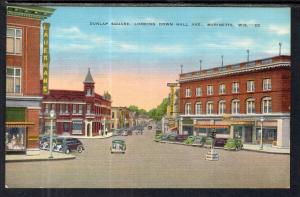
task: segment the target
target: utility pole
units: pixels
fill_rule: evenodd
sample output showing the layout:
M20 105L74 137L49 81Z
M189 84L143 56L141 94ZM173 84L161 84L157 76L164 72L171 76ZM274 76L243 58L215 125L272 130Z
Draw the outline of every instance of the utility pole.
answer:
M282 44L283 43L279 42L279 57L281 54L281 48Z
M223 68L223 57L225 56L221 55L222 65Z
M181 75L183 72L183 65L180 65L181 69Z
M249 49L247 49L247 63L249 63L249 53L250 53Z
M200 60L200 72L202 69L202 60Z

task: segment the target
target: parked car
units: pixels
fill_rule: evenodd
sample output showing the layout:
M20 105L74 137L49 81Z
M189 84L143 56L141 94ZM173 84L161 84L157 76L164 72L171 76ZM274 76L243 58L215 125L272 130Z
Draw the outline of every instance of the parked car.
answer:
M184 141L183 143L186 144L193 144L194 141L196 137L194 136L187 136L189 137L185 140Z
M128 134L128 130L126 129L124 130L123 130L121 135L123 136L127 136Z
M173 132L171 132L168 136L168 140L171 141L176 141L177 133Z
M203 146L206 141L206 137L204 136L196 136L193 142L193 145L198 145Z
M189 136L185 134L179 134L181 135L176 135L175 140L179 142L182 142L186 140Z
M53 149L54 151L63 152L67 154L68 154L72 151L76 151L80 153L84 150L84 147L81 141L76 138L63 137L59 137L55 139L54 149Z
M152 126L150 125L148 125L148 129L151 130L152 130Z
M50 146L50 136L46 135L42 135L44 136L39 136L39 148L42 150L49 150ZM57 137L57 136L53 136L52 143L53 141L53 149L55 145L55 141Z
M126 150L126 144L124 140L123 140L117 139L119 140L113 140L110 148L111 153L122 153L124 154Z
M241 139L239 139L233 138L235 139L229 138L231 139L228 139L224 147L225 150L240 150L244 147L243 146Z
M224 146L226 143L227 139L225 138L216 138L215 141L214 146L217 147L224 147Z

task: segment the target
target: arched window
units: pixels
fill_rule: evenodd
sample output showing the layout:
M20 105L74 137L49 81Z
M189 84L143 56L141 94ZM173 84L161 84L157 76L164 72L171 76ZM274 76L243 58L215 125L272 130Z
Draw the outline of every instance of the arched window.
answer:
M218 113L220 114L224 114L226 109L226 104L224 100L220 100L222 101L219 101Z
M201 102L197 102L195 105L195 114L201 114L202 110L202 106Z
M240 112L240 101L237 99L233 100L232 101L232 109L231 107L232 111L232 114L239 114Z
M272 111L272 98L270 97L264 97L262 100L262 113L271 113Z
M246 100L247 114L254 114L255 112L255 100L252 98L250 98Z
M207 104L206 109L206 113L209 114L213 114L213 102L212 101L208 101Z
M185 114L191 114L191 104L190 103L186 103L185 106Z

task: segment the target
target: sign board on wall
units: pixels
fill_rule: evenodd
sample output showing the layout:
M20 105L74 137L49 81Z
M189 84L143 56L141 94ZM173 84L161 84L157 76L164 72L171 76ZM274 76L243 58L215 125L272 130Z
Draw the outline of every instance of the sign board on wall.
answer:
M50 60L49 49L49 30L50 24L48 23L43 23L43 52L42 56L43 68L43 86L42 90L43 94L48 94L49 84L49 64Z

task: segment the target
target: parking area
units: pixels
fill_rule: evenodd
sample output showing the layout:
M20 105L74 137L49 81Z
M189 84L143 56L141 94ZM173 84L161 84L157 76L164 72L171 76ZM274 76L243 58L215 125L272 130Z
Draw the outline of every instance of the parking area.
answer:
M158 143L154 141L154 132L146 129L142 135L119 136L103 139L81 139L86 149L81 153L74 152L76 159L70 160L9 163L6 164L6 183L10 188L19 187L30 187L37 188L41 187L64 188L289 188L290 184L290 155L280 155L243 151L227 151L219 149L220 161L206 161L205 156L208 150L206 148L173 144ZM126 143L126 154L110 154L110 148L111 142L115 139L124 139Z

